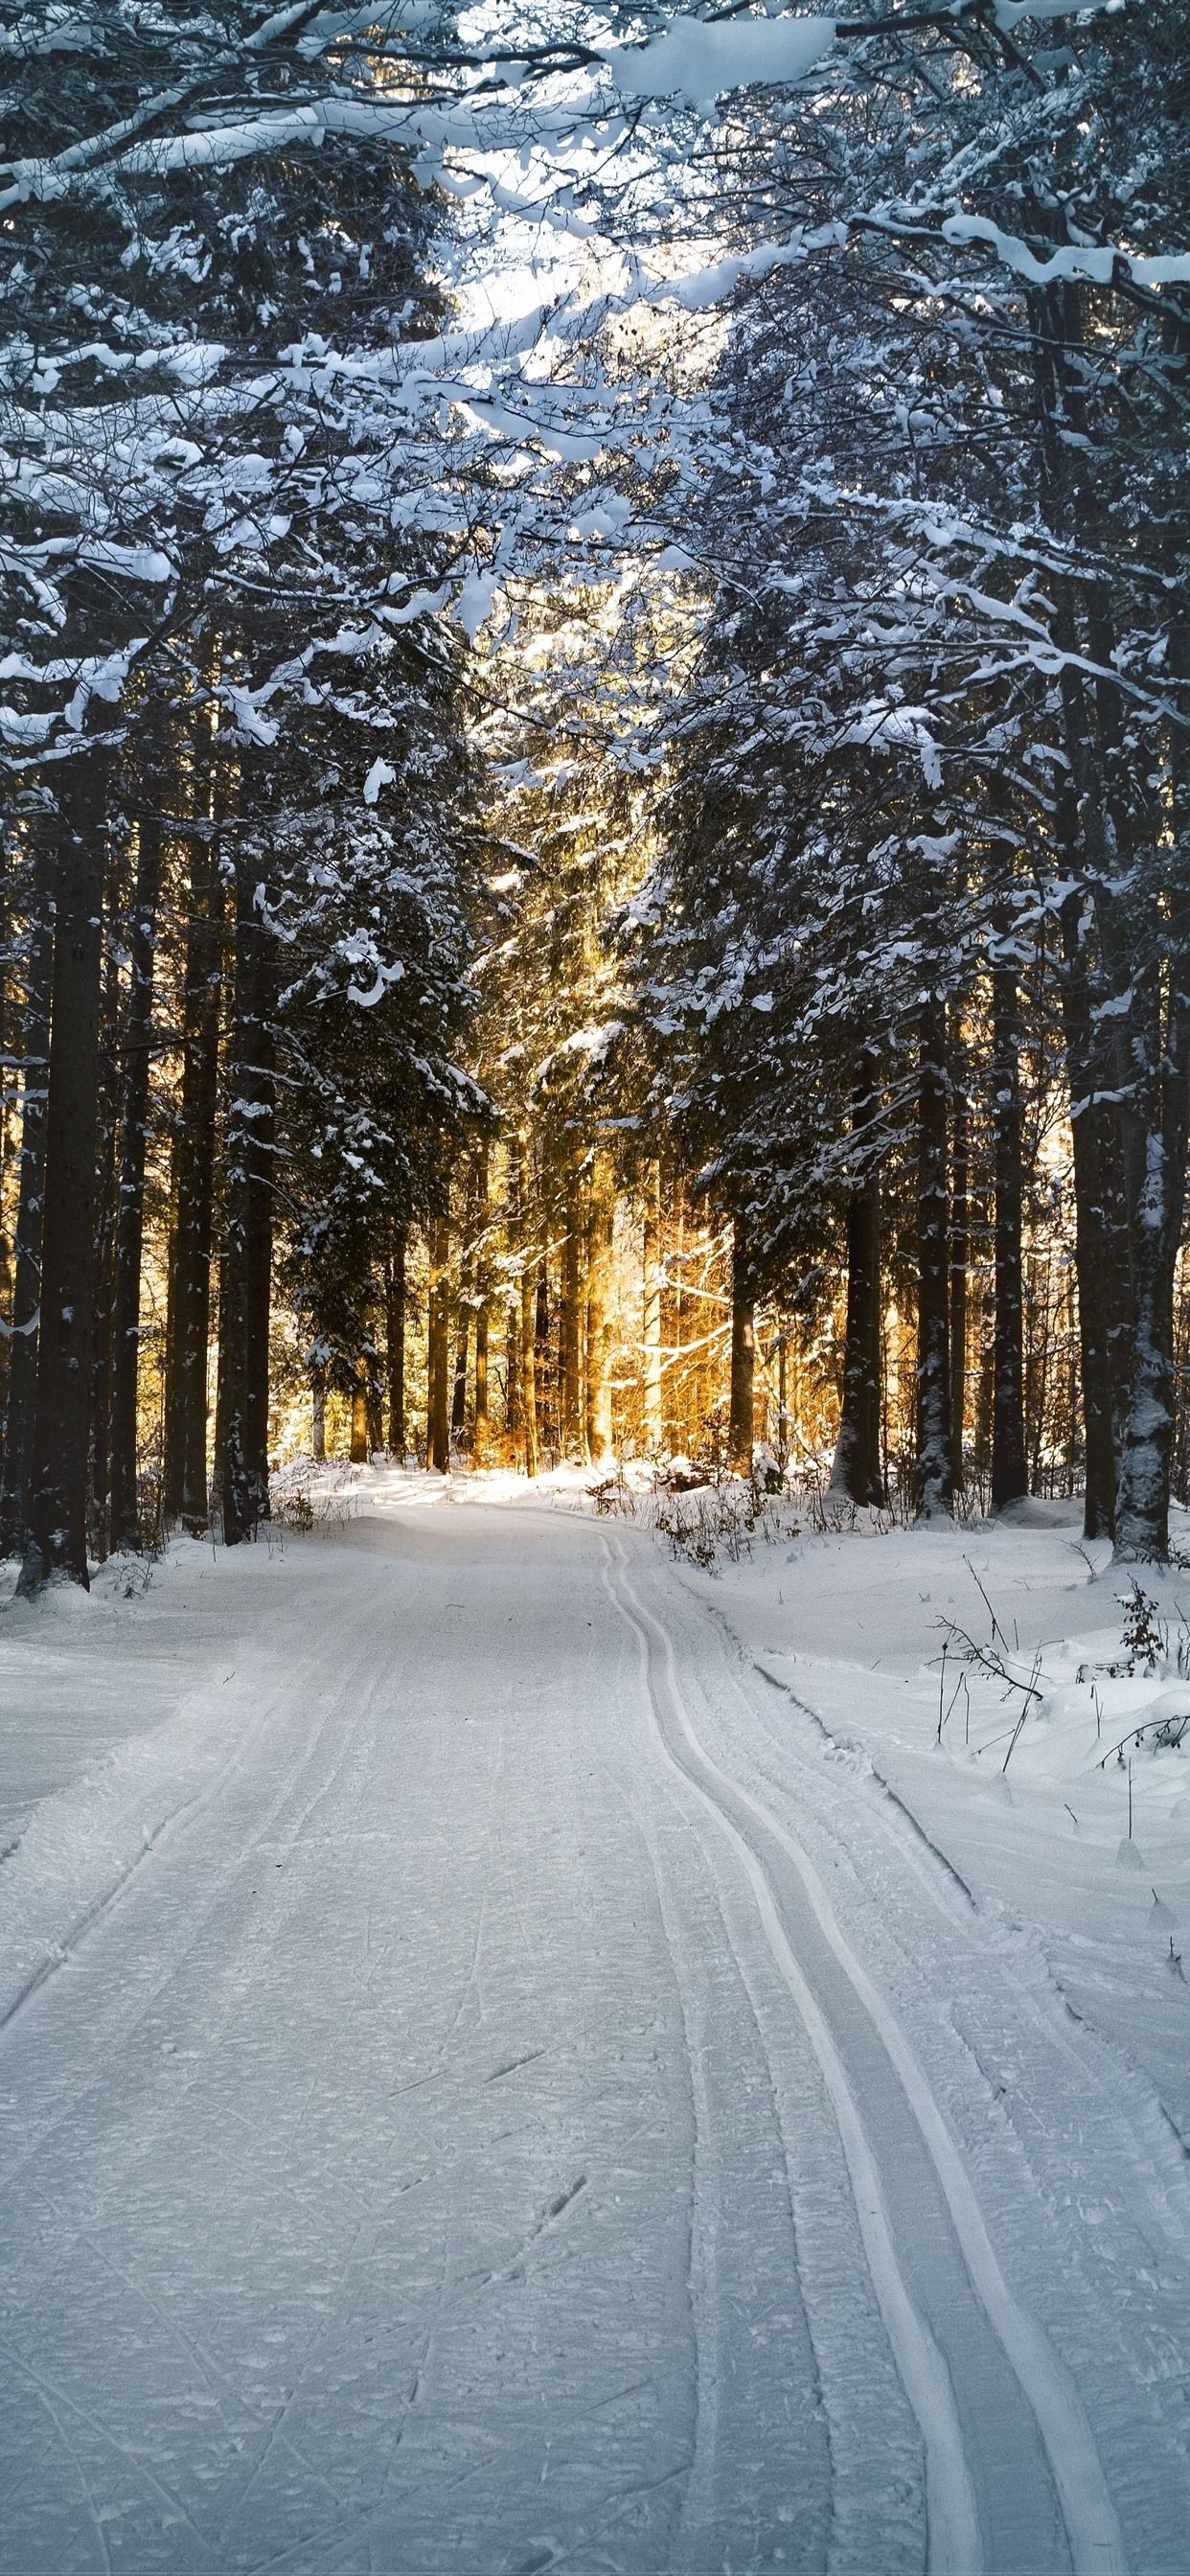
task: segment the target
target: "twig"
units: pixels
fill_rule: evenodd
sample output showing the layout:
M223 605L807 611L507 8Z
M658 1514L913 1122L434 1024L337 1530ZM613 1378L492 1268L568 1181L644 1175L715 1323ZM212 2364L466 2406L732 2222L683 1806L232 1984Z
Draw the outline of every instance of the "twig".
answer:
M1122 1737L1103 1754L1098 1766L1102 1770L1114 1756L1122 1759L1124 1748L1130 1743L1139 1744L1143 1736L1150 1731L1177 1726L1179 1731L1176 1737L1170 1735L1169 1742L1172 1749L1179 1749L1186 1730L1190 1725L1190 1712L1172 1715L1168 1711L1130 1726Z
M991 1621L991 1643L999 1636L1003 1645L1007 1648L1007 1639L999 1623L985 1588L969 1557L965 1556L963 1560L972 1576L983 1600Z
M1002 1767L1002 1776L1006 1772L1010 1758L1022 1729L1028 1712L1026 1703L1015 1724Z
M1040 1667L1040 1656L1035 1654L1031 1680L1025 1682L1010 1672L1003 1658L993 1646L980 1646L953 1621L939 1622L947 1629L950 1640L959 1640L962 1659L981 1668L1003 1684L1005 1688L1023 1693L1027 1702L1034 1698L1040 1702L1044 1695L1037 1685L1037 1677Z

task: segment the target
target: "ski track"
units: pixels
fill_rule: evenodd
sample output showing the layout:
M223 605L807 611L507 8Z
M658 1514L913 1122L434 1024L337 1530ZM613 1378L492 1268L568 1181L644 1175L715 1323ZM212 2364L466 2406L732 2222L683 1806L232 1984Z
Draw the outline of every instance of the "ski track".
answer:
M852 1985L900 2077L943 2191L967 2266L971 2288L995 2331L1037 2422L1056 2483L1077 2576L1125 2576L1125 2549L1091 2431L1068 2378L1036 2324L1016 2303L1003 2276L952 2137L905 2035L844 1938L824 1886L808 1856L767 1806L724 1773L695 1735L681 1692L672 1638L636 1593L621 1548L605 1539L610 1587L640 1639L646 1680L664 1750L727 1834L748 1875L768 1940L811 2035L835 2105L874 2278L906 2387L921 2426L930 2477L930 2576L950 2576L985 2564L977 2512L946 2367L916 2306L889 2229L875 2153L827 2024L788 1941L764 1862L733 1820L730 1803L743 1808L794 1864L827 1941ZM686 1748L686 1763L673 1753L665 1717Z
M826 1754L781 1736L746 1691L747 1657L652 1551L568 1516L412 1509L289 1552L240 1690L241 1731L110 1882L74 1912L0 2026L11 2148L0 2183L0 2567L10 2576L525 2576L565 2567L580 2576L910 2576L1157 2576L1125 2539L1084 2393L1055 2338L1055 2304L1009 2283L984 2195L997 2131L970 2170L906 2002L904 1914L970 1939L977 1908L948 1860L854 1758L825 1774L830 1727L759 1665L824 1737ZM800 1826L800 1806L852 1874L878 1853L898 1892L866 1965ZM1053 2050L1053 2084L1104 2085L1100 2053L1044 2012L1006 1937L988 1926L1010 2010ZM1120 2398L1142 2463L1151 2428L1139 2348ZM954 2046L950 2059L979 2099L983 2070ZM1010 2185L1031 2190L1034 2237L1047 2217L1026 2164ZM1163 2242L1184 2245L1184 2209L1169 2203Z

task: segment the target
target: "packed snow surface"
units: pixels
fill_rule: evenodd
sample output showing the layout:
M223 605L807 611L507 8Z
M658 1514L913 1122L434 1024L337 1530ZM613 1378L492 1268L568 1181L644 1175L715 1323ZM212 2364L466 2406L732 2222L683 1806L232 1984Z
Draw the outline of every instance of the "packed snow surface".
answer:
M1160 1593L1172 1672L1120 1673L1121 1582L1065 1528L800 1536L778 1517L739 1560L699 1571L632 1518L575 1510L576 1490L376 1473L315 1533L227 1554L181 1542L147 1587L109 1567L88 1599L66 1591L0 1613L5 1863L0 1868L0 2560L8 2576L283 2569L326 2576L525 2576L550 2569L697 2576L777 2568L852 2576L1028 2571L1180 2576L1190 2567L1190 2169L1186 2162L1188 1761L1177 1740L1176 1582ZM995 1645L1034 1691L1005 1772L1021 1690L941 1651L944 1619ZM1137 1729L1128 1835L1125 1765L1099 1766L1110 1716Z

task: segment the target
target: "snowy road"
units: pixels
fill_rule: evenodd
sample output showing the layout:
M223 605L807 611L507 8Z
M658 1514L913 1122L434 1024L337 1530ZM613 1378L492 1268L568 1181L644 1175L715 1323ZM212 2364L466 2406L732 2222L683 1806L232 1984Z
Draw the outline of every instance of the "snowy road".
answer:
M9 2576L292 2569L304 2576L529 2576L529 2571L819 2571L1184 2576L1190 2565L1186 2366L1190 2227L1185 2161L1050 1985L1025 1935L983 1915L904 1812L762 1675L644 1536L579 1518L466 1504L404 1509L287 1550L236 1640L214 1732L181 1713L154 1740L152 1780L174 1762L176 1785L106 1874L82 1840L62 1880L15 1856L46 1916L16 1960L0 2040L0 2564ZM109 1803L148 1798L134 1745L116 1767Z

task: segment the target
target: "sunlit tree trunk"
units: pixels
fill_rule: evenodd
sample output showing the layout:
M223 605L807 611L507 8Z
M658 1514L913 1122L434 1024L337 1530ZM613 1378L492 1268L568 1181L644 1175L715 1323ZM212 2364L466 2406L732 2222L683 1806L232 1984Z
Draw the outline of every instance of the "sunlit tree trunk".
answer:
M406 1261L407 1239L404 1225L393 1227L385 1279L386 1334L385 1339L388 1406L387 1438L390 1452L400 1460L404 1457L406 1445L405 1376L406 1284Z
M535 1348L536 1308L536 1272L531 1250L531 1218L525 1138L514 1132L508 1144L510 1212L520 1267L515 1319L510 1313L510 1331L517 1348L517 1425L521 1437L522 1460L527 1476L536 1477L539 1466Z
M474 1248L477 1202L477 1169L472 1162L468 1178L460 1253L460 1290L451 1404L451 1426L452 1442L461 1447L466 1426L467 1384L471 1321L470 1297L474 1278Z
M947 1160L946 1012L941 1000L930 996L922 1005L918 1026L918 1154L917 1158L918 1298L915 1489L918 1512L925 1518L949 1512L952 1503L949 1324L949 1202Z
M449 1222L443 1217L434 1222L430 1236L430 1273L427 1302L427 1368L428 1388L427 1466L446 1473L450 1464L449 1389L450 1251Z
M357 1374L352 1390L349 1460L353 1464L367 1464L370 1455L368 1412L368 1394L365 1362L361 1359L357 1365Z
M182 1077L172 1160L172 1218L167 1303L163 1512L168 1524L178 1520L195 1536L207 1527L209 1509L207 1463L208 1397L220 1027L222 1015L225 894L213 844L197 843L190 878L190 909L184 975Z
M505 1349L505 1404L504 1427L506 1438L514 1444L520 1439L521 1409L519 1374L520 1303L510 1300L505 1311L504 1345Z
M729 1426L729 1461L738 1473L750 1474L752 1468L755 1358L754 1289L742 1224L737 1219L733 1231L731 1270L732 1293Z
M451 1404L451 1433L456 1445L461 1445L466 1425L466 1407L471 1315L468 1304L461 1302L459 1311Z
M110 1536L112 1548L137 1548L141 1540L137 1487L137 1457L141 1279L144 1238L144 1207L152 1035L154 957L165 840L158 819L146 817L140 825L129 955L130 977L124 1035L124 1078L119 1142L112 1341L112 1384L110 1454Z
M831 1490L862 1506L877 1505L885 1499L881 1460L880 1243L880 1182L878 1168L865 1156L865 1167L858 1173L849 1194L846 1213L847 1291L843 1375L839 1425L831 1477ZM852 1104L852 1136L863 1140L876 1106L876 1066L867 1053L861 1059Z
M643 1248L642 1340L643 1422L645 1449L651 1457L659 1456L663 1443L662 1371L662 1297L664 1278L661 1239L661 1183L659 1163L655 1160L650 1164L646 1185Z
M584 1228L579 1181L569 1172L566 1185L565 1236L562 1251L562 1280L560 1320L561 1444L565 1456L579 1460L586 1456L583 1389L584 1294L583 1271Z
M588 1455L594 1464L603 1464L613 1452L611 1365L610 1269L614 1220L614 1200L606 1167L600 1157L592 1177L587 1226L586 1374L586 1427Z
M1011 924L1007 911L1000 907L993 922L991 1086L995 1181L995 1268L992 1385L991 1505L996 1513L1028 1492L1024 1399L1023 1298L1023 1176L1020 1053L1022 1037L1016 966L1011 947Z
M489 1318L486 1303L479 1308L476 1318L475 1375L475 1432L474 1449L475 1463L480 1466L487 1463L489 1444Z

